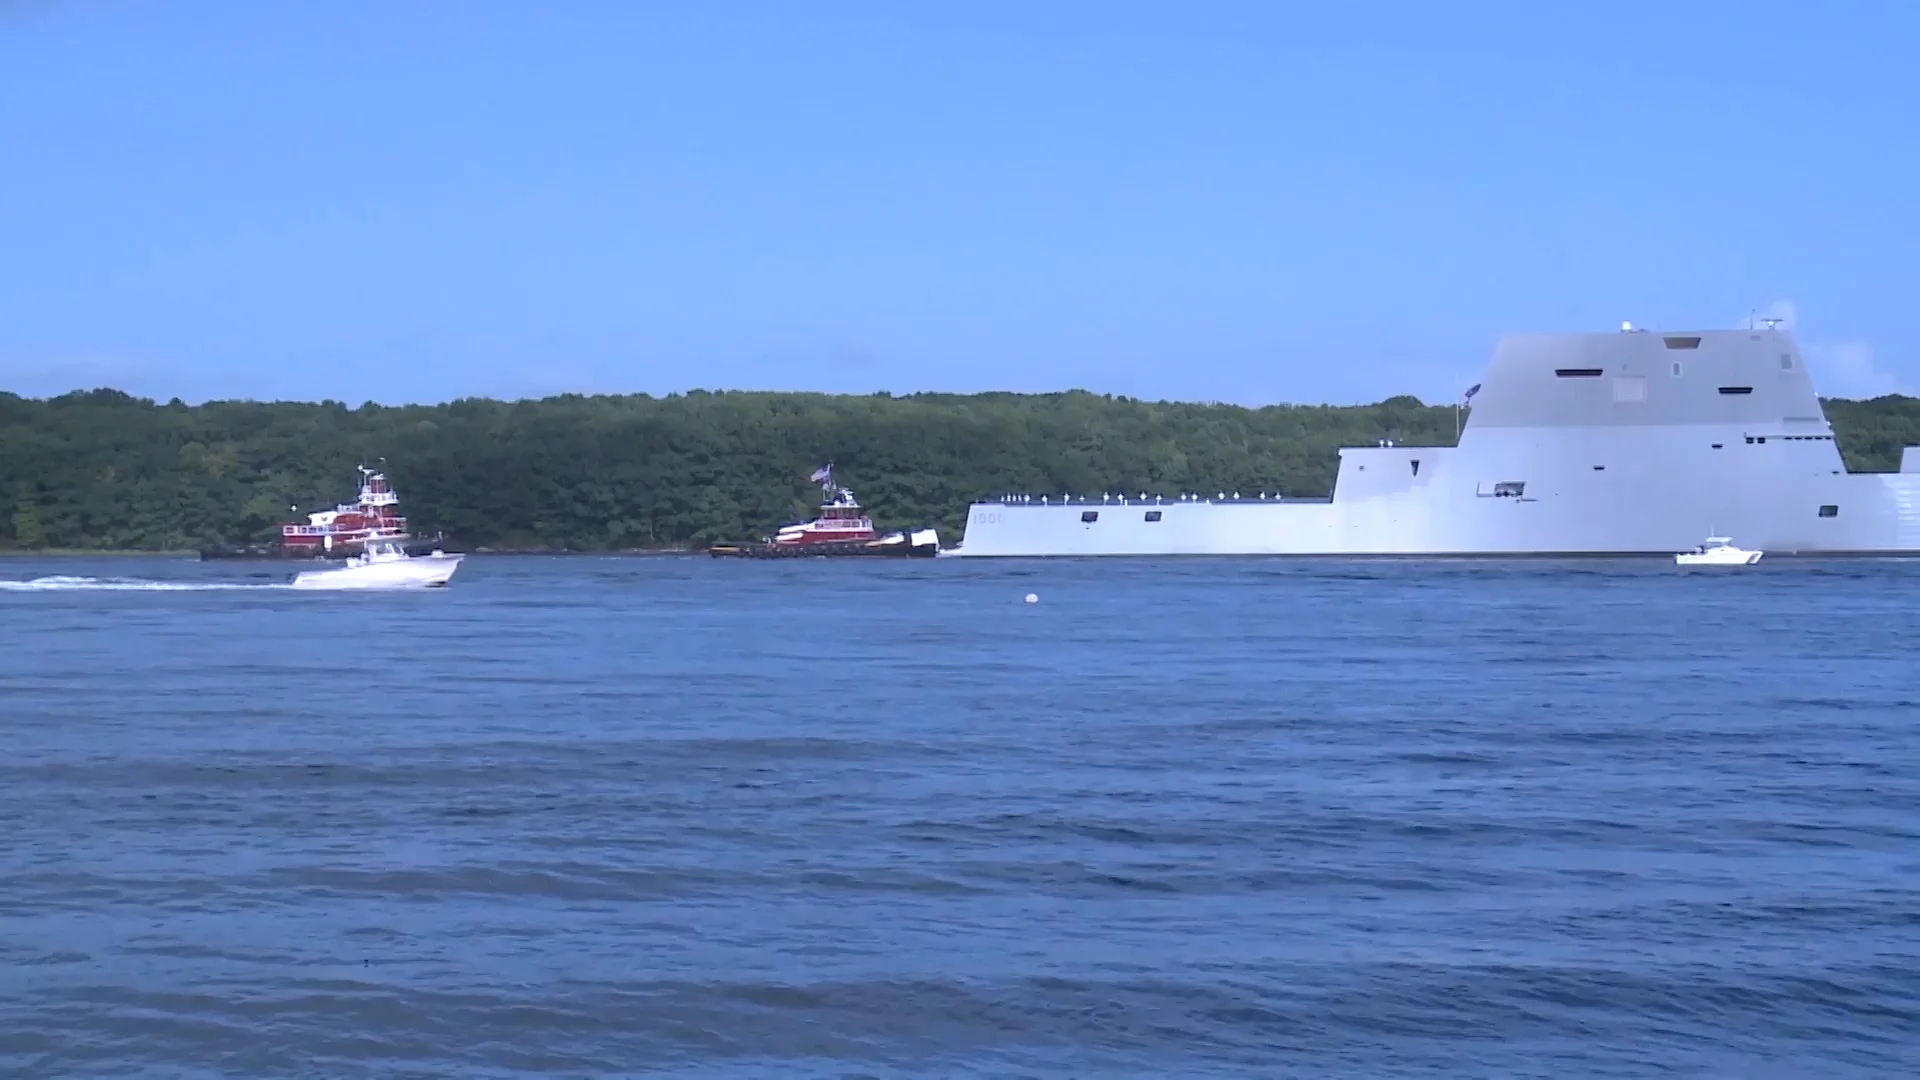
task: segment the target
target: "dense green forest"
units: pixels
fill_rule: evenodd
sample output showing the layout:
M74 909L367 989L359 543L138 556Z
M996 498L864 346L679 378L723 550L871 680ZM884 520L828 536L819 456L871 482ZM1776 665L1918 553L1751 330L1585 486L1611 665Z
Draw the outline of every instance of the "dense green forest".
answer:
M435 406L228 402L159 404L106 389L38 401L0 393L0 549L177 549L258 539L297 506L304 512L353 498L357 464L384 462L414 529L474 547L604 550L681 547L723 539L753 539L812 509L818 493L805 479L814 466L831 461L885 529L931 522L953 543L970 500L1005 492L1232 491L1324 496L1332 487L1338 447L1390 439L1409 444L1452 444L1456 410L1401 396L1370 406L1239 406L1147 402L1088 393L874 396L699 391L666 397L573 395L530 401L463 400ZM1849 467L1891 471L1906 443L1920 443L1920 398L1826 402Z

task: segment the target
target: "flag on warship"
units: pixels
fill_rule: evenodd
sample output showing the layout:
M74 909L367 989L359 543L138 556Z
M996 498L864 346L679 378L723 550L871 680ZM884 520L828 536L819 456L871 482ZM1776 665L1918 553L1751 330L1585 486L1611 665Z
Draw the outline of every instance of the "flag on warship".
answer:
M1481 388L1481 383L1476 383L1465 391L1462 399L1463 403L1470 402L1473 396L1477 394Z
M832 468L831 462L814 470L810 477L810 482L824 482L830 479Z

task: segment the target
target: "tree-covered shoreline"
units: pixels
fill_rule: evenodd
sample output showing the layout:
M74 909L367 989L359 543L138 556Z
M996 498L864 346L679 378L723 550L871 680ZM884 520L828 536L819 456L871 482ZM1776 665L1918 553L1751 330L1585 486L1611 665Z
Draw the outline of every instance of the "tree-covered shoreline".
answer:
M958 539L968 503L1005 492L1232 492L1324 497L1332 488L1339 447L1389 439L1409 445L1452 445L1457 412L1404 396L1363 406L1242 406L1138 400L1094 393L865 396L736 391L668 395L564 396L513 402L471 398L433 406L348 406L342 403L154 402L107 389L38 400L0 393L0 550L189 551L208 543L256 541L292 515L352 500L359 464L384 463L415 533L441 532L467 548L599 551L681 549L764 535L780 523L811 514L819 493L806 476L829 460L883 528L935 524L950 543ZM1920 443L1920 398L1824 402L1850 469L1893 471L1905 444Z

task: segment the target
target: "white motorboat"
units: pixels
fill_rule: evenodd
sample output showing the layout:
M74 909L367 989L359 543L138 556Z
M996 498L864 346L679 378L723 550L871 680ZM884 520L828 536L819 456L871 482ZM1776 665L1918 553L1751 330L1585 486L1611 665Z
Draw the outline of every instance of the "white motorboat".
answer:
M436 549L426 555L409 555L400 539L369 539L365 544L363 553L349 558L344 567L300 572L290 586L299 589L396 589L445 587L464 557L460 554L448 554Z
M1675 554L1675 560L1678 565L1719 567L1724 566L1743 566L1755 564L1762 558L1763 551L1743 549L1733 545L1729 537L1710 537L1691 551Z

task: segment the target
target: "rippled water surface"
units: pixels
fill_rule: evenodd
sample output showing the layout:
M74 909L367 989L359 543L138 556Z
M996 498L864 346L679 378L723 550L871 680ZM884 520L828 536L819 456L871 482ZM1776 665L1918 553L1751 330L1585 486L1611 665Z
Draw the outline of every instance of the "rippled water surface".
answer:
M445 592L352 595L286 592L282 567L164 560L0 560L0 1074L40 1077L1027 1076L1914 1076L1920 1068L1920 673L1912 658L1920 563L1779 561L1747 572L1685 575L1657 562L1383 563L1302 561L785 563L473 557Z

